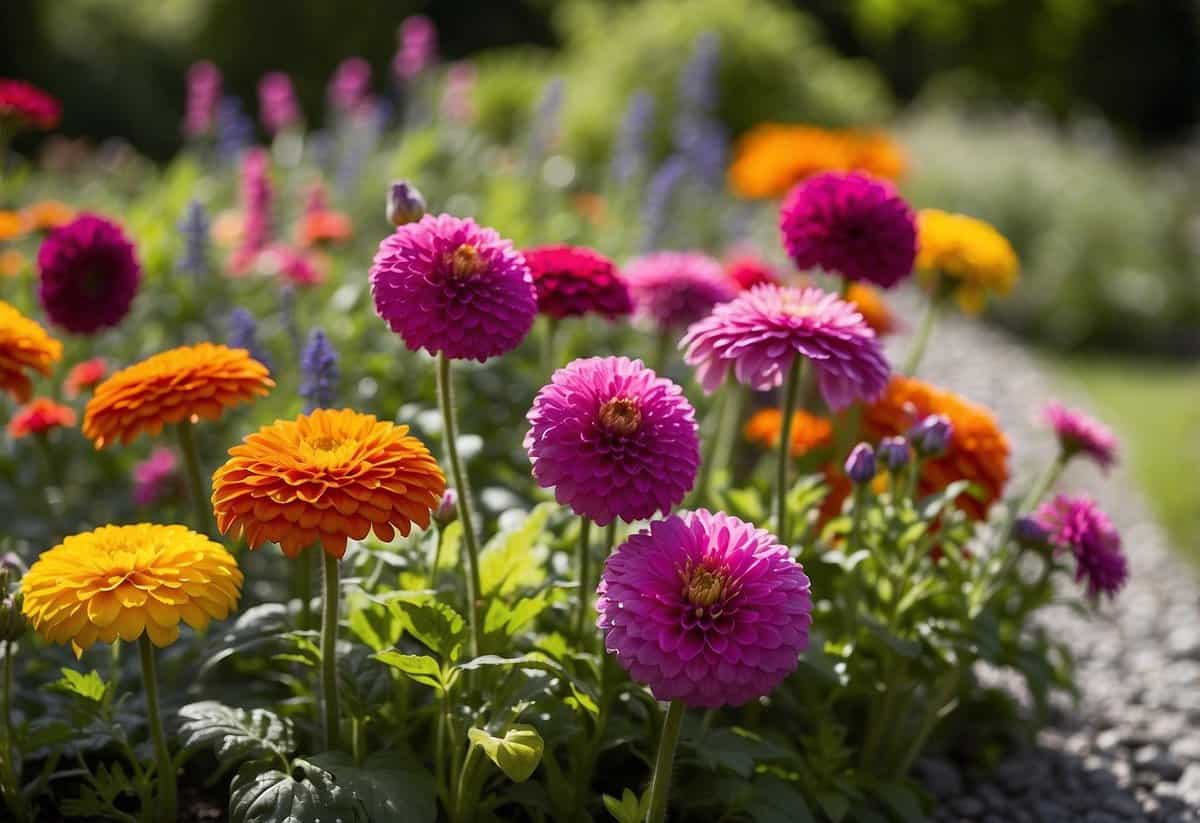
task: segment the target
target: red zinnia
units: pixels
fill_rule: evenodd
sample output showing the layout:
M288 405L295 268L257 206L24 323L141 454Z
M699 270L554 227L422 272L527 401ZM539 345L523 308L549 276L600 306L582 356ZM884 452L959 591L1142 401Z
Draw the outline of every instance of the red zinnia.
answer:
M93 388L104 379L107 373L107 364L104 358L96 357L76 364L69 372L64 382L64 389L67 396L72 398L76 397Z
M524 250L523 254L530 268L537 294L539 312L556 319L593 313L612 319L631 313L633 307L628 287L619 275L612 261L589 248L557 245Z
M7 426L9 435L15 440L32 434L41 434L54 428L75 426L76 414L71 408L57 403L48 398L39 397L17 410Z
M0 78L0 123L15 130L33 129L40 130L50 130L57 126L61 118L61 106L57 100L42 90L26 82L12 79Z

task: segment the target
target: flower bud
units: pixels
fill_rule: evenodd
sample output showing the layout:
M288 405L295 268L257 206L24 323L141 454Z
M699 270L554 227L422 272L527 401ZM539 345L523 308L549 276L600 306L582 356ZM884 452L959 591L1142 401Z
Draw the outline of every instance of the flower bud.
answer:
M1025 516L1017 519L1013 526L1013 537L1021 545L1028 548L1037 548L1045 546L1049 539L1050 535L1047 529L1033 517Z
M14 562L10 562L8 555L0 563L0 642L14 641L20 639L26 632L28 625L22 613L22 597L19 592L10 593L10 582L20 570L20 561L14 557Z
M391 184L389 191L386 210L387 218L392 225L399 226L419 220L427 211L426 202L418 189L407 181L398 181Z
M859 485L869 483L876 476L876 463L875 454L870 445L864 442L854 447L844 465L845 472L852 482Z
M883 438L877 450L877 456L887 470L891 472L897 472L908 464L910 457L909 447L905 438L900 436Z
M925 457L935 457L945 453L949 445L952 432L951 422L944 416L935 414L926 417L910 430L909 439L917 453Z
M457 491L453 488L447 488L444 493L440 502L433 516L434 521L441 527L445 527L457 519Z

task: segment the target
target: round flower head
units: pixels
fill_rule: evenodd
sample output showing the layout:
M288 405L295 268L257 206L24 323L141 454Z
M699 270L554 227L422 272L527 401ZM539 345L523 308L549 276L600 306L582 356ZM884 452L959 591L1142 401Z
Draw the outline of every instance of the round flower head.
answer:
M325 552L339 558L345 554L347 539L363 540L372 530L379 541L391 541L396 531L407 537L414 522L426 529L445 489L445 477L426 447L401 426L350 410L317 410L311 414L265 426L229 450L230 458L213 476L213 504L220 532L236 537L243 534L252 550L269 541L279 544L286 556L294 557L307 547L319 542Z
M106 376L108 367L105 359L101 357L96 357L81 362L72 367L64 381L64 390L68 398L74 398L79 396L95 387Z
M873 399L879 396L888 382L889 367L873 331L854 307L832 294L813 288L800 289L775 286L760 286L713 310L712 314L691 326L679 345L686 350L686 362L697 367L697 377L707 394L718 389L732 365L736 379L758 391L769 390L782 384L796 356L807 357L816 370L822 394L831 408L838 411L860 398Z
M737 195L747 198L766 198L783 196L797 182L820 172L855 169L880 177L896 179L904 172L905 159L900 148L886 134L828 130L809 126L765 123L750 130L740 139L728 174L730 186Z
M774 536L727 514L697 510L657 521L632 536L608 558L598 589L598 625L605 633L605 647L634 680L648 685L658 700L680 700L690 707L714 708L745 703L769 693L797 668L800 654L808 645L812 606L809 579Z
M725 275L719 262L700 253L662 251L636 258L628 263L623 271L631 292L638 317L662 329L682 329L709 314L715 305L734 299L738 289Z
M911 209L889 184L858 173L823 173L798 184L783 201L780 214L780 227L784 248L800 271L816 268L856 281L865 281L889 289L911 274L917 247L915 219Z
M612 261L589 248L562 245L540 247L522 251L531 271L536 290L539 312L556 319L593 313L612 319L630 314L633 307L628 287L618 274Z
M522 255L493 229L480 227L471 218L425 215L419 221L398 226L393 234L381 242L369 276L377 312L413 351L421 349L453 359L473 359L481 362L515 349L528 333L537 311L537 299L530 270Z
M101 217L86 213L48 234L38 250L39 299L44 310L53 323L72 333L89 334L118 324L128 313L141 280L141 269L132 244L117 225Z
M7 392L20 402L28 401L32 391L32 383L26 371L49 375L53 364L62 357L62 344L49 336L41 326L4 301L0 301L0 391Z
M802 410L796 410L793 414L790 436L790 456L799 457L817 448L828 445L832 442L832 424L828 419L812 415ZM774 449L778 447L781 434L782 411L777 407L767 407L754 413L744 427L743 434L748 441L769 449Z
M19 409L14 414L7 427L10 437L17 439L33 434L41 434L59 427L73 427L76 422L76 414L70 407L59 404L48 398L40 397Z
M1116 463L1117 439L1106 426L1081 412L1070 409L1056 402L1046 404L1042 416L1054 431L1063 453L1068 459L1077 454L1082 454L1093 460L1104 470L1110 469Z
M578 359L555 372L550 383L539 391L527 416L531 427L524 441L537 483L546 488L554 487L556 500L603 526L618 518L630 522L673 509L694 486L700 455L695 411L677 385L643 366L641 361L620 357Z
M963 311L974 313L981 311L989 293L1006 294L1011 290L1019 274L1019 260L1007 239L988 223L969 216L925 208L918 214L919 244L916 266L923 273L922 280L931 285L937 283L939 277L945 277Z
M232 556L221 545L180 525L139 524L124 526L103 526L93 531L68 537L59 545L42 553L21 581L24 614L43 639L56 644L70 643L78 656L96 642L111 643L118 639L133 643L145 633L157 647L168 646L178 638L180 620L201 631L214 619L225 619L238 603L243 576Z
M1128 576L1128 565L1121 546L1120 536L1106 514L1090 498L1059 495L1038 509L1034 519L1049 533L1051 542L1058 547L1071 552L1076 560L1076 581L1085 582L1088 594L1095 597L1101 594L1115 595L1123 586Z
M83 427L84 434L100 449L116 440L127 444L141 433L158 434L166 424L202 419L217 420L225 409L266 394L274 384L266 367L252 358L245 350L207 343L162 352L114 374L99 386L86 406Z
M734 255L725 260L724 266L726 274L734 283L741 292L759 285L779 285L781 280L778 274L772 266L755 254L742 252Z
M57 100L39 88L23 81L5 78L0 78L0 130L20 131L28 129L45 131L57 127L61 117L61 106Z

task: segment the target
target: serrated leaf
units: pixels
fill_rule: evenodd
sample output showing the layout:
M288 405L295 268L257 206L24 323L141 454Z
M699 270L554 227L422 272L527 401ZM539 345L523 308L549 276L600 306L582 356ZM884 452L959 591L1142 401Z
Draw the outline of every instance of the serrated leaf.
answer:
M92 670L85 674L65 667L61 669L62 678L53 684L54 689L66 694L96 703L102 702L107 691L108 687L97 671Z
M294 734L290 722L267 710L234 708L215 701L203 701L183 706L178 713L183 722L178 732L184 752L189 752L203 748L211 748L216 756L222 772L248 760L274 759L285 762L295 748Z
M389 701L394 683L387 667L365 646L354 643L349 650L339 654L338 669L341 704L350 717L362 719L374 714Z
M816 823L803 795L791 784L774 776L766 775L754 780L752 798L745 809L755 823Z
M378 653L375 658L381 662L398 670L415 681L441 691L445 690L446 684L443 680L441 667L437 660L429 656L405 654L395 650L391 650Z
M368 823L369 819L362 805L350 790L336 784L331 774L309 761L296 759L291 774L256 763L247 764L238 772L231 786L230 807L230 823L340 823Z
M491 599L484 617L484 635L489 636L499 634L505 640L511 639L523 630L549 606L548 593L543 592L533 596L522 598L511 606L498 599Z
M507 596L519 590L537 587L544 581L546 576L542 553L535 551L536 544L545 531L545 525L554 504L542 503L535 507L518 527L494 536L482 550L479 559L482 597Z
M373 600L357 590L348 597L349 630L372 650L378 652L394 647L401 637L403 629L396 613L391 607Z
M518 784L530 778L541 761L544 748L544 743L536 728L527 724L516 724L507 730L503 737L496 737L479 728L468 729L468 738L472 745L478 746L507 777Z
M373 754L360 766L356 766L347 754L340 752L329 752L313 756L309 760L332 775L336 785L350 791L363 806L369 820L391 823L429 823L436 818L436 790L432 775L409 754L383 751Z
M445 661L454 662L459 658L466 636L466 625L463 617L450 606L429 598L419 600L397 599L390 602L403 629Z

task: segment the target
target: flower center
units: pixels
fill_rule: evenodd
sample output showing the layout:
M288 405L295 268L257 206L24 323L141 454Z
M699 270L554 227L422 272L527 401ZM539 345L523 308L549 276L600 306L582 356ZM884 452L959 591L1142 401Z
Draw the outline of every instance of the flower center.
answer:
M620 436L629 436L636 432L640 425L642 418L638 402L635 398L627 397L615 397L602 404L599 413L599 420L606 430Z
M718 602L724 593L726 581L725 575L704 567L694 570L685 581L684 594L690 603L696 607L698 613Z
M451 276L457 279L467 279L483 273L486 268L486 262L476 247L470 244L463 244L454 250L448 257L447 263Z
M304 441L302 445L303 454L307 461L319 467L330 467L339 465L349 458L354 448L354 442L340 439L326 435L314 437Z

